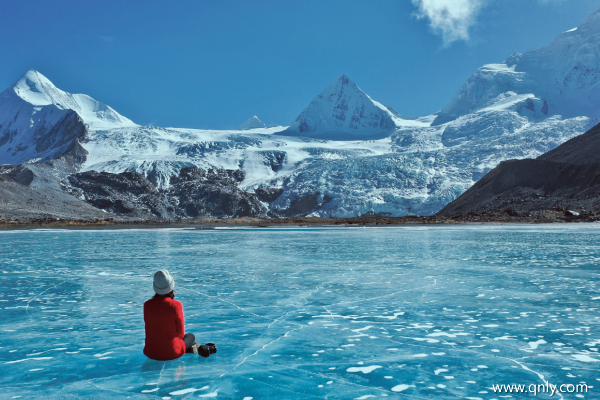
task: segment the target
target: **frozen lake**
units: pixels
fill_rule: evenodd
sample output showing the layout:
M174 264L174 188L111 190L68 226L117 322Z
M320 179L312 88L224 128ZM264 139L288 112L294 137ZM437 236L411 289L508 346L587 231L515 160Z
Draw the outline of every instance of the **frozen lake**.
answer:
M495 225L380 228L276 230L46 230L0 231L0 398L137 398L308 399L313 398L506 399L507 393L493 393L492 384L588 384L588 393L577 394L582 398L600 399L600 337L599 320L600 224L576 225L519 226ZM191 354L170 362L149 361L142 353L144 338L142 303L152 295L152 274L166 267L176 279L176 298L183 303L187 329L203 342L216 341L219 352L207 359ZM573 394L538 394L537 398L578 398ZM513 394L514 399L533 395Z

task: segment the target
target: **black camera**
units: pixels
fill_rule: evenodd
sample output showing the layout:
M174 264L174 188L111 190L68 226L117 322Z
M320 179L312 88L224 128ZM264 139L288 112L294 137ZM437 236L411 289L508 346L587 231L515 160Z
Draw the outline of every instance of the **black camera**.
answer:
M213 343L207 343L198 347L198 354L206 358L210 356L211 354L215 354L217 352L217 348L215 344Z

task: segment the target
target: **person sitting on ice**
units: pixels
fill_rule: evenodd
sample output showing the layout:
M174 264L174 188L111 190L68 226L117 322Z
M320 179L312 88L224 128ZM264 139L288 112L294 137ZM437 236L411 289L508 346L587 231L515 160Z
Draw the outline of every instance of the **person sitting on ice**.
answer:
M204 357L216 352L216 347L212 342L202 346L199 342L195 342L195 336L191 333L185 333L183 309L182 303L174 299L174 279L167 270L160 270L154 274L154 280L153 287L156 294L144 303L145 341L144 354L151 359L163 361L176 359L187 353L198 353Z

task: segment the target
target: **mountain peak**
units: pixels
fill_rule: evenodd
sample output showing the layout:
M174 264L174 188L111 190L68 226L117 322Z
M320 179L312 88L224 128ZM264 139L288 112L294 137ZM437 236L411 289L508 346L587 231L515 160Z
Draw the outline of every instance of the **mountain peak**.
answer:
M589 15L575 28L559 34L550 44L542 48L529 50L522 54L515 53L500 64L488 64L476 70L450 101L440 112L433 124L439 125L468 114L492 107L500 109L530 110L524 112L543 118L547 116L558 115L568 118L584 115L594 118L600 118L600 55L600 8ZM527 97L526 103L522 103L523 96Z
M255 114L254 116L245 121L245 122L238 127L238 130L247 130L266 127L266 126Z
M333 80L321 93L322 96L325 93L341 95L345 91L351 90L361 94L366 95L357 85L344 74L341 74Z
M392 113L384 106L373 100L365 93L351 80L344 74L340 74L319 94L311 102L283 134L305 136L325 139L346 140L353 140L385 136L397 127Z
M57 95L60 90L47 78L36 70L32 69L28 71L11 86L11 89L22 99L36 106L43 106L53 104L53 94Z
M0 94L0 103L7 107L11 104L15 106L22 104L34 108L39 107L54 106L61 110L74 110L91 129L108 129L127 126L137 126L132 121L122 116L109 106L100 102L84 94L72 94L59 89L46 77L35 69L28 71L11 86ZM30 110L35 114L35 109Z

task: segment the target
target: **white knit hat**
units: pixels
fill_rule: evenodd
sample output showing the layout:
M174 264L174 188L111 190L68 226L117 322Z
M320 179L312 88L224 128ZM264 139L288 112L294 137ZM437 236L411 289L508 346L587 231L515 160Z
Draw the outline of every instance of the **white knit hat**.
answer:
M153 286L154 290L157 294L162 295L166 294L174 290L174 280L167 270L160 270L154 274L154 279Z

